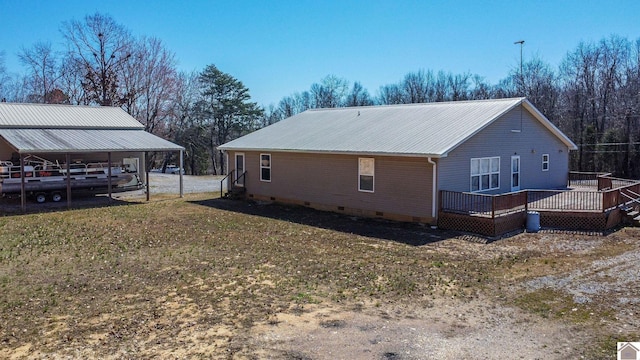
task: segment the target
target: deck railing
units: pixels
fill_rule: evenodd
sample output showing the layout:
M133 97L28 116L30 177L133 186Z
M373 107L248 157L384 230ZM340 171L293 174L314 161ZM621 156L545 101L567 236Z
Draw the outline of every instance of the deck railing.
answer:
M602 192L603 194L603 211L607 211L615 208L619 206L624 206L630 204L636 205L639 198L640 190L640 181L635 181L635 182L616 188Z
M509 193L492 195L441 190L440 211L493 218L507 214L528 210L541 211L584 212L602 213L624 205L638 202L640 197L640 181L611 178L613 188L605 191L553 190L526 190Z
M527 199L525 191L496 195L481 194L464 192L458 192L443 190L441 192L441 210L447 212L459 213L492 218L521 211L526 211L527 207Z
M602 211L603 207L603 193L594 191L558 190L527 190L528 209L538 211L567 211L576 212L589 211L594 212Z
M224 194L224 193L225 188L228 192L230 188L231 190L231 184L235 170L231 170L229 173L220 180L220 197L222 198ZM226 183L226 187L224 186Z
M611 173L597 172L584 172L570 171L568 178L568 187L599 187L598 178L611 175Z

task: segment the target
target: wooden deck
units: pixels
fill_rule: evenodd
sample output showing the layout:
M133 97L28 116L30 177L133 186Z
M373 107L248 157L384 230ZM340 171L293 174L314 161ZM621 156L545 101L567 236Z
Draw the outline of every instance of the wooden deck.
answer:
M571 187L558 190L527 190L511 193L494 195L441 191L440 196L440 209L438 217L438 227L475 232L492 236L522 228L526 220L527 211L540 212L541 226L567 229L604 230L618 225L623 220L619 210L630 206L640 206L640 181L602 177L571 182Z

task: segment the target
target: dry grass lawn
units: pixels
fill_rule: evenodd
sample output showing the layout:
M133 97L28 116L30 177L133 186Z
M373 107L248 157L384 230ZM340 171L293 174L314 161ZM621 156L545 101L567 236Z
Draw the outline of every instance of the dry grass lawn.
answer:
M358 219L306 209L221 200L202 195L189 195L184 199L167 199L145 203L133 200L108 207L85 208L0 217L0 358L123 358L318 359L341 358L386 359L459 358L497 358L517 350L525 358L615 358L615 341L640 341L638 316L640 253L639 231L626 228L605 236L588 234L523 234L486 244L470 241L463 235L419 226Z

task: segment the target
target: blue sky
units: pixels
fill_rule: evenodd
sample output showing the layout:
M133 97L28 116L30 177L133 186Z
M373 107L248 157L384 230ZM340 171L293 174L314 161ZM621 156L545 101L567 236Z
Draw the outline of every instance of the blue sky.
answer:
M640 1L319 1L198 1L158 0L154 1L26 0L0 0L0 50L5 52L6 64L10 72L23 72L16 55L22 46L29 47L39 41L48 41L62 50L61 23L97 12L110 15L115 21L129 29L134 36L153 36L161 39L179 61L179 69L184 71L201 70L210 63L242 81L250 90L253 100L262 105L275 104L283 97L298 91L303 91L329 74L345 78L351 83L358 80L374 96L381 85L398 82L406 73L422 69L458 73L468 72L481 75L493 84L507 76L509 70L519 64L520 48L513 41L524 40L524 59L537 56L556 67L567 53L575 48L580 41L596 41L614 34L633 40L640 38Z

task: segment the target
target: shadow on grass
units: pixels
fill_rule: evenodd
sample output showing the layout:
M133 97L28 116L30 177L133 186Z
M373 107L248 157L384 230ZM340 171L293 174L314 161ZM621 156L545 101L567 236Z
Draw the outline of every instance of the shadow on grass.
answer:
M264 217L347 233L368 237L389 240L413 246L420 246L461 236L460 232L433 229L428 226L412 223L404 223L378 219L364 218L335 213L316 210L302 206L274 204L260 204L256 202L217 198L201 201L190 201L194 204L239 213Z
M106 207L135 205L140 203L112 198L110 201L107 196L91 194L76 194L72 197L70 209L65 198L58 202L48 201L44 203L37 203L32 199L28 199L26 203L26 211L22 212L21 200L18 198L4 198L0 199L0 216L16 216L30 214L53 212L81 209Z

